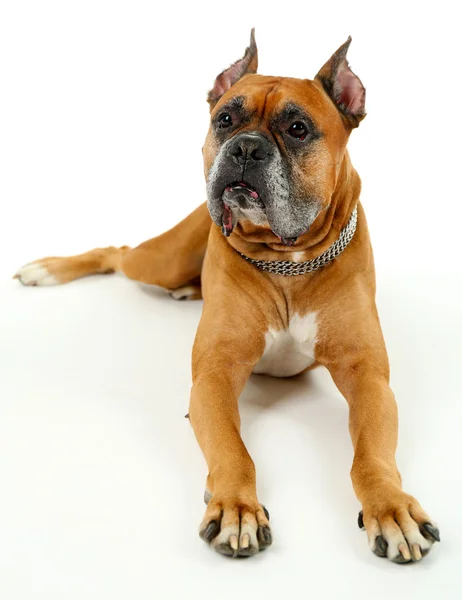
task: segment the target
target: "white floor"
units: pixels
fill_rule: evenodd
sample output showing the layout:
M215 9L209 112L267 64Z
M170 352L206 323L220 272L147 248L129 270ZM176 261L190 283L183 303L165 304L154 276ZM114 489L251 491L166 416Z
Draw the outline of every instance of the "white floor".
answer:
M439 598L456 599L462 596L461 435L461 285L449 277L381 273L378 300L392 364L392 383L400 404L400 440L398 458L406 489L415 495L440 526L442 541L421 564L398 566L372 555L356 522L359 506L348 480L352 454L347 425L347 407L324 371L285 381L255 375L242 396L243 435L258 468L260 497L270 510L275 542L269 550L249 560L234 561L213 553L196 535L204 508L202 500L206 467L186 418L190 380L190 352L202 302L177 302L162 294L152 294L118 276L90 278L57 288L24 288L14 281L2 283L0 290L0 595L7 600L101 599L278 598Z
M23 0L0 3L0 600L462 600L462 303L460 157L461 124L460 21L457 2L346 1L312 2L296 0L232 3L207 0L179 2L84 0L77 2ZM285 381L254 376L248 384L241 401L244 438L257 465L260 497L270 511L275 543L268 551L248 560L233 561L213 553L199 537L206 467L187 419L190 384L190 353L202 303L179 303L162 294L152 295L118 276L90 278L61 287L26 289L10 279L15 269L30 260L57 253L72 254L105 245L135 245L170 228L205 199L201 149L210 120L205 97L220 71L242 56L255 25L261 74L312 77L351 33L350 63L367 88L367 118L351 136L350 153L363 181L362 194L370 229L378 267L378 301L392 366L392 382L400 407L399 464L406 487L440 525L442 540L422 563L399 567L373 555L356 523L359 506L348 478L352 457L346 404L324 371Z

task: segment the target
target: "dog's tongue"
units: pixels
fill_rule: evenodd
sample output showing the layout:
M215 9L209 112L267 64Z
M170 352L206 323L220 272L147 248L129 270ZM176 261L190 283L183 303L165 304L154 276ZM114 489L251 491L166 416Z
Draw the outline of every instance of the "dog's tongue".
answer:
M224 204L224 208L222 218L222 232L227 238L232 233L233 229L232 215L231 211L229 207L225 202Z
M247 189L250 196L252 198L256 200L259 199L259 195L256 191L251 188L244 182L238 182L238 183L230 185L225 188L225 191L231 192L232 191L237 191L243 188Z

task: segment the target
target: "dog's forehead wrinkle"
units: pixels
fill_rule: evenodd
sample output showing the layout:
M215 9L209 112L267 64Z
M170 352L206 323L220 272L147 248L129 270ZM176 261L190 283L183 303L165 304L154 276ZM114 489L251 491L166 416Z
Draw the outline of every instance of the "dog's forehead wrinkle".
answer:
M277 90L279 86L279 82L275 84L267 91L265 95L261 116L261 120L262 122L265 118L266 114L266 109L268 101L268 98L270 94L274 94Z
M242 98L244 106L249 110L260 115L260 121L265 118L267 109L268 99L272 94L276 93L281 83L281 79L272 77L268 78L257 75L250 76L257 78L262 77L263 80L256 79L254 86L244 92L239 89L236 90L237 98Z

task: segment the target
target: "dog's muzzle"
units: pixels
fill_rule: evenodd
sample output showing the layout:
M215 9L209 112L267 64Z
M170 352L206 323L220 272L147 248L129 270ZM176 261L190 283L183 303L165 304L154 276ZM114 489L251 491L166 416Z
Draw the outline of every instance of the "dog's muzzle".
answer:
M248 218L257 225L268 224L281 243L288 246L294 245L299 237L307 231L319 212L321 205L314 197L300 199L293 196L289 169L275 143L258 131L245 131L235 135L222 146L208 174L207 183L208 209L214 222L221 227L224 235L229 236L240 218Z

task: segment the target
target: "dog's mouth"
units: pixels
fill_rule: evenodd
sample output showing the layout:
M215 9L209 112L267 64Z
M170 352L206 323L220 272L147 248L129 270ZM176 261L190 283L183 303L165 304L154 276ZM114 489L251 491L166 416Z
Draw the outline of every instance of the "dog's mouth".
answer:
M265 206L258 192L246 182L242 181L236 181L226 186L223 192L222 198L224 210L223 209L222 226L223 233L228 237L232 232L234 227L232 215L232 208L240 208L241 210L252 209L259 209L264 210Z
M266 208L265 203L261 197L259 192L248 183L243 181L235 181L225 187L221 198L223 207L222 216L222 232L226 237L230 236L233 231L236 224L236 217L233 218L233 210L239 209L241 213L249 215L253 211L257 210L266 214ZM283 237L273 230L274 235L278 238L280 244L284 246L294 246L300 236L292 237Z
M253 200L260 200L260 196L258 192L254 189L247 183L243 181L234 182L229 185L225 188L224 192L228 194L238 195L242 195L247 196Z
M223 192L222 198L224 202L230 205L242 208L264 208L264 204L258 191L245 181L237 181L226 186Z

